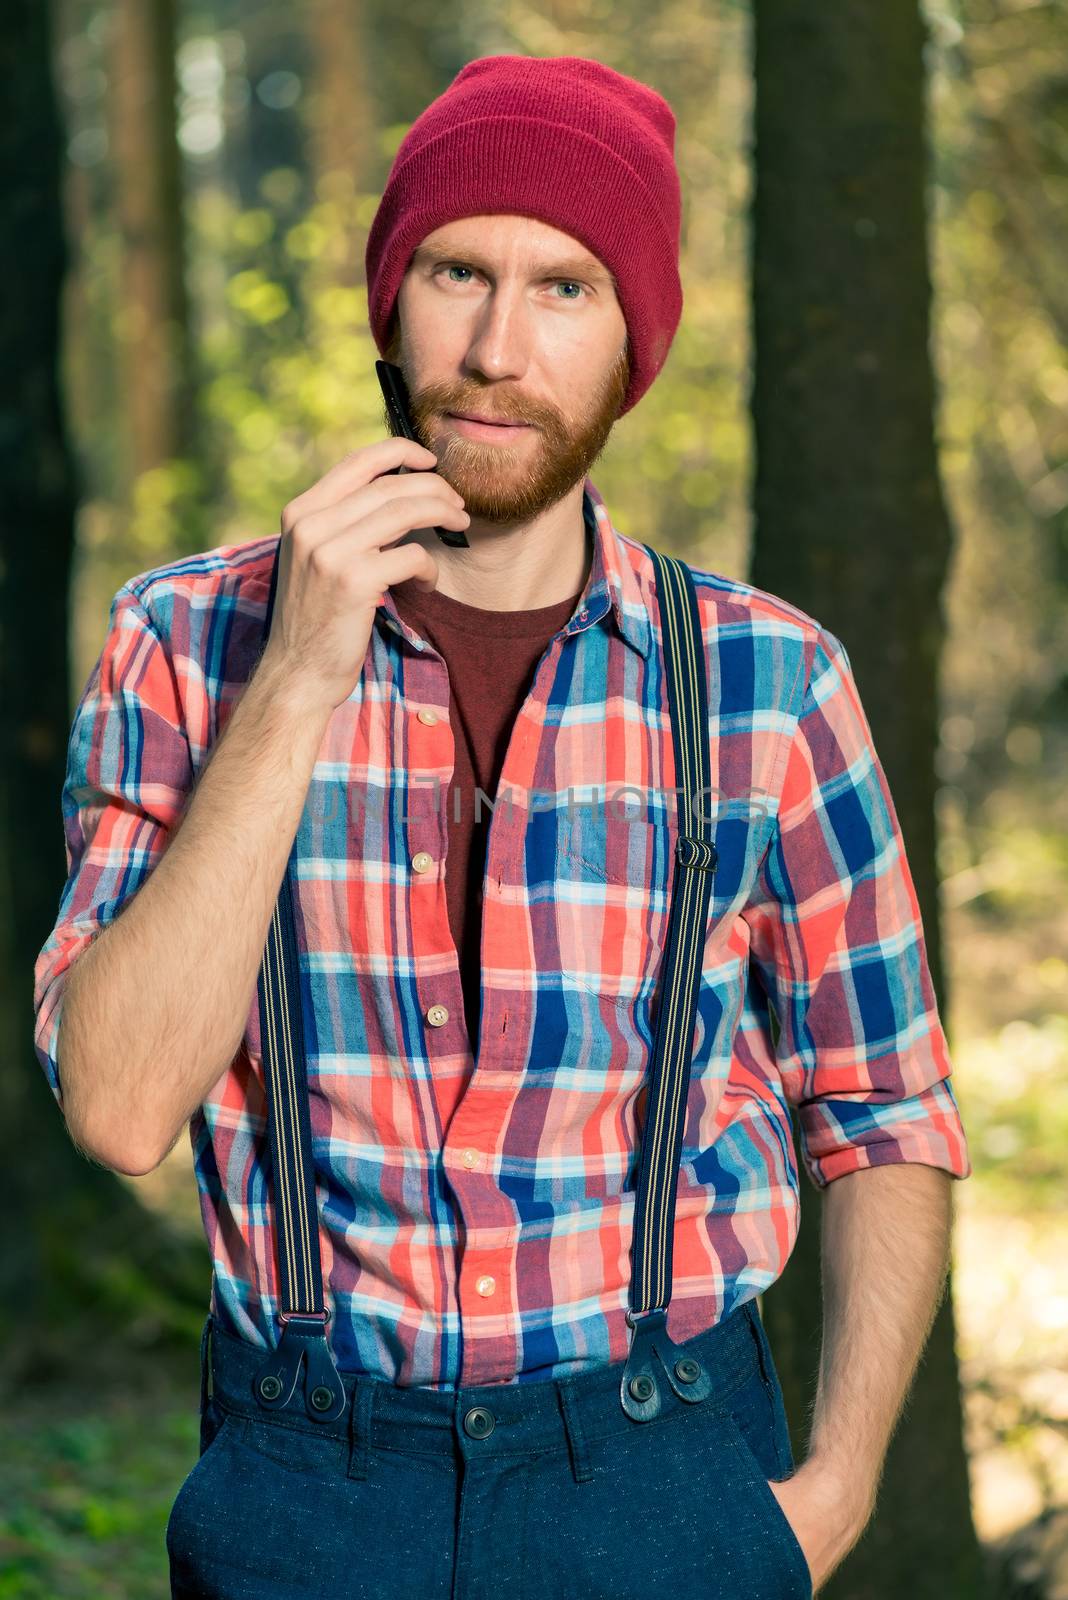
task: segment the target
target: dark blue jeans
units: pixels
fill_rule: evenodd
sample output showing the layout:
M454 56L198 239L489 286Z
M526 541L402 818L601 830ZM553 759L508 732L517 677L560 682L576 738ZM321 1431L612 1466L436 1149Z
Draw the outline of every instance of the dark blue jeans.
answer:
M256 1600L634 1600L811 1600L812 1584L804 1553L766 1480L788 1477L794 1468L780 1386L755 1301L751 1300L715 1327L680 1345L712 1373L714 1389L704 1402L683 1403L665 1382L663 1409L656 1421L636 1423L622 1409L618 1392L623 1363L568 1379L443 1390L400 1388L364 1375L343 1374L349 1406L337 1423L320 1424L306 1414L299 1393L287 1409L266 1414L254 1398L252 1376L264 1353L213 1328L205 1361L209 1318L202 1343L202 1451L172 1506L166 1534L173 1597ZM493 1417L471 1433L464 1421L476 1405Z

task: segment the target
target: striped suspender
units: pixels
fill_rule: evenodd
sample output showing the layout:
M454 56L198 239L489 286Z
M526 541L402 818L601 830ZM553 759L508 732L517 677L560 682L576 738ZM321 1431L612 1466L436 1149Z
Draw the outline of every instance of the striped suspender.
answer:
M664 1376L683 1401L702 1401L711 1390L711 1379L695 1360L677 1349L666 1333L666 1309L671 1297L674 1219L682 1134L689 1082L697 999L713 876L718 858L705 811L711 791L707 673L698 606L691 573L685 563L645 545L655 567L677 779L681 792L669 915L637 1185L628 1322L634 1333L620 1384L621 1406L637 1421L651 1421L661 1410L660 1383Z
M325 1422L337 1419L346 1407L346 1394L325 1333L329 1314L324 1305L304 1039L300 971L293 910L292 850L272 917L258 979L259 1010L272 1178L281 1332L279 1341L252 1380L257 1401L270 1411L285 1406L295 1390L304 1363L304 1404L310 1416ZM262 643L269 635L277 588L281 540L274 561Z
M654 564L661 615L675 761L681 796L668 925L637 1183L628 1323L634 1332L619 1387L623 1409L637 1421L652 1420L660 1411L660 1381L664 1376L683 1400L699 1401L711 1391L711 1380L696 1361L680 1352L666 1334L666 1309L671 1296L674 1213L701 964L716 855L703 805L711 789L706 668L694 582L686 564L646 546ZM346 1407L344 1387L327 1340L310 1125L299 959L294 923L292 851L269 928L258 984L279 1284L281 1336L254 1378L255 1399L269 1410L287 1405L304 1370L303 1398L309 1415L324 1422L336 1419ZM269 635L278 579L277 551L262 639Z

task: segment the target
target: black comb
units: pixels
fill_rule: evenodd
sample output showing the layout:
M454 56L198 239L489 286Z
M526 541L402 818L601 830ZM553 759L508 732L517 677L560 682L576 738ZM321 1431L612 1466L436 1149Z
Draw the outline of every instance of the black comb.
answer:
M411 422L409 397L402 370L395 364L376 359L375 366L382 390L390 425L394 435L419 442ZM433 530L442 542L449 546L469 548L469 540L463 531L435 526ZM404 468L399 467L388 471L399 474Z

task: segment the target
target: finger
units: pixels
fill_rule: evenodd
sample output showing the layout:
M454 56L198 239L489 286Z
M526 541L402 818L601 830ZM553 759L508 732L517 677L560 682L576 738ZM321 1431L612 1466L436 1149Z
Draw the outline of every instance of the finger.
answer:
M402 502L392 501L344 526L330 526L331 511L319 514L319 519L313 518L309 531L317 551L328 551L337 571L359 555L371 556L419 530L432 529L438 525L466 529L471 519L462 509L444 502L436 494L407 498Z
M414 480L415 490L375 500L369 488L345 497L345 501L301 518L302 532L317 546L343 539L352 542L352 548L368 550L408 532L443 525L466 528L471 520L463 506L450 496Z
M437 456L417 442L400 437L391 437L349 453L306 490L287 504L283 513L283 520L318 510L334 501L342 494L369 483L382 474L403 464L415 471L426 471L437 465Z
M414 473L403 479L390 477L380 478L346 495L318 513L313 513L308 519L314 524L317 515L325 523L328 519L336 517L338 526L347 525L369 516L389 504L403 504L412 499L429 499L439 504L443 510L465 509L462 496L444 480L433 474Z
M438 563L430 552L419 543L389 550L378 557L374 569L376 579L380 592L395 584L411 579L420 590L431 593L436 588L439 574Z

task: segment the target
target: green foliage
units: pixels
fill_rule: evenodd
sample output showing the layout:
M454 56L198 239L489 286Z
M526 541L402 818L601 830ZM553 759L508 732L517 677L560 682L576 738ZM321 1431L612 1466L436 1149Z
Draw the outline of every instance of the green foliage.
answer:
M1064 1151L1068 1146L1068 1015L1049 1014L1036 1023L1020 1019L1006 1023L994 1033L964 1041L955 1051L955 1088L962 1105L974 1170L990 1202L1022 1212L1058 1211L1063 1202Z
M144 1372L134 1372L125 1386L116 1379L99 1403L87 1395L76 1413L53 1415L36 1404L8 1404L0 1446L0 1599L39 1600L161 1600L169 1591L164 1537L169 1511L183 1479L197 1458L199 1420L188 1404L179 1404Z

